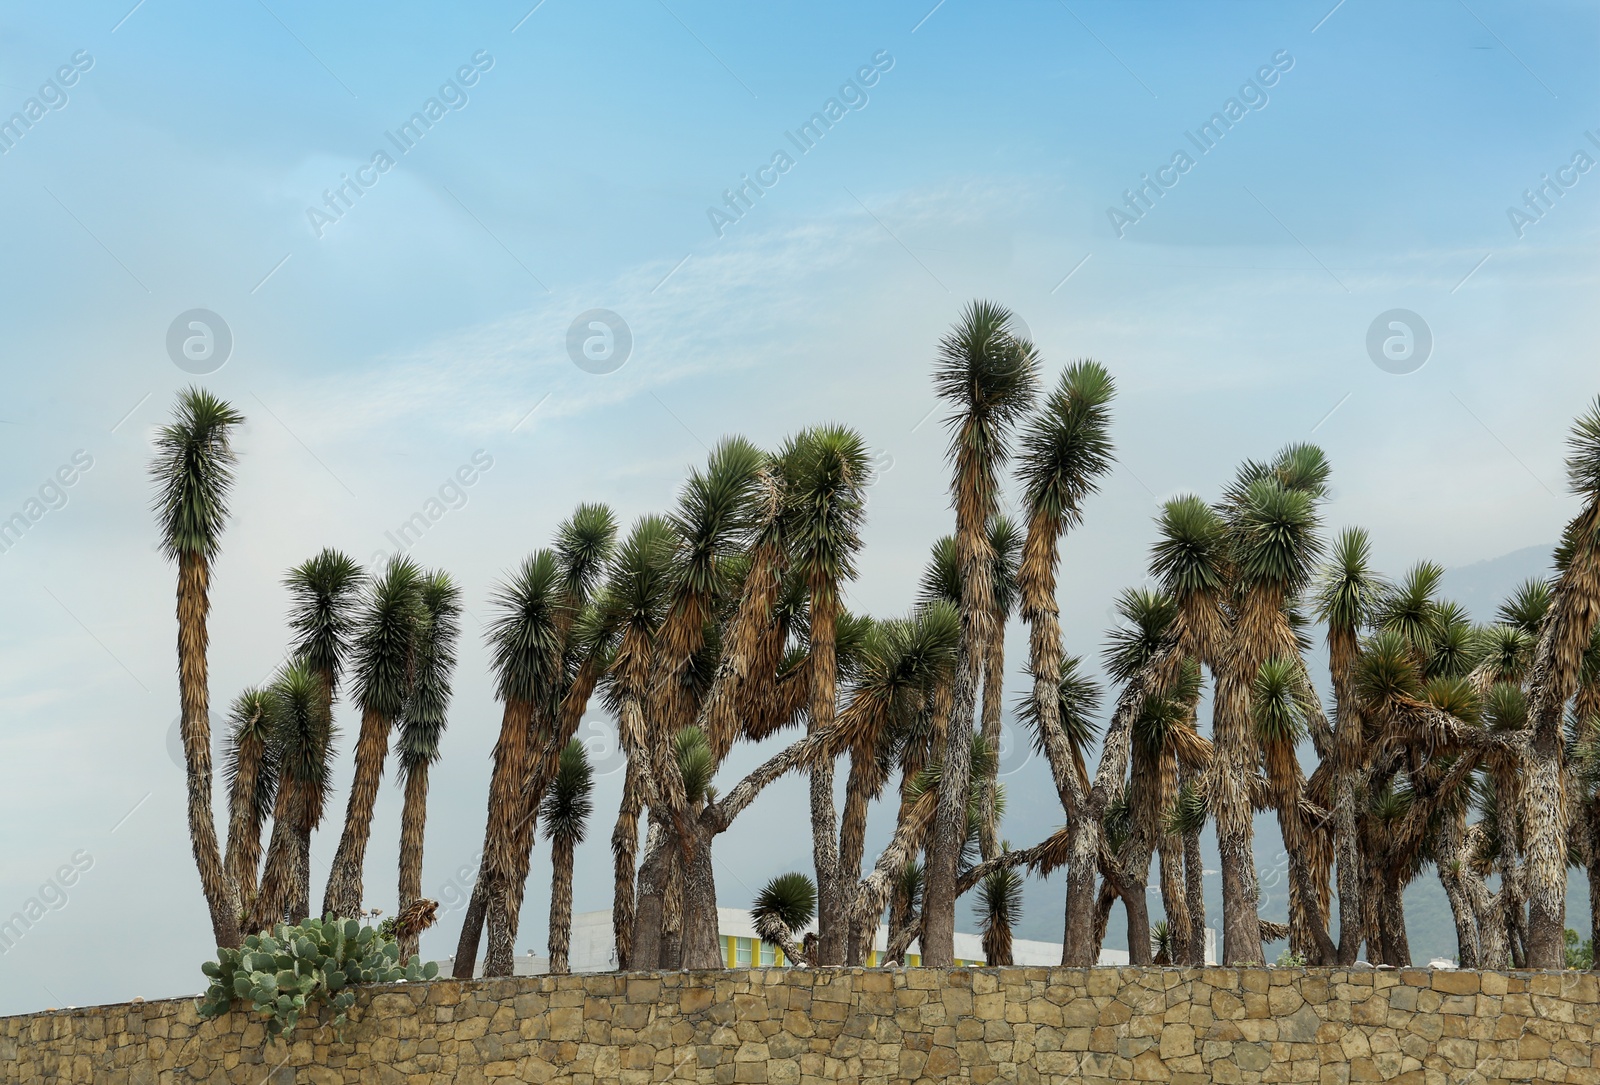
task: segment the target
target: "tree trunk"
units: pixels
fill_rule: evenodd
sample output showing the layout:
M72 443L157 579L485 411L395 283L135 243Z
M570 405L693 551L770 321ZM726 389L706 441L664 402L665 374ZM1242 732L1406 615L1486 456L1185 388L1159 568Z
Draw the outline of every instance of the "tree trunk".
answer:
M298 846L298 809L297 786L292 780L286 779L281 782L274 809L274 819L259 891L256 895L246 926L253 932L268 929L282 921L294 892L296 850Z
M552 841L552 883L548 942L550 974L563 975L569 972L569 953L572 915L572 884L574 853L574 843L570 837L562 835Z
M642 785L637 768L630 757L627 765L622 798L611 841L614 864L613 924L617 967L620 972L630 970L633 962L633 931L636 917L634 891L636 858L638 845L638 817L642 802Z
M1204 887L1204 869L1199 826L1183 835L1184 890L1190 925L1189 932L1189 959L1183 963L1196 967L1205 965L1206 937L1206 909ZM1184 769L1185 777L1188 778L1188 770Z
M1164 916L1167 926L1170 963L1176 966L1190 965L1192 954L1191 948L1192 929L1182 879L1182 862L1179 843L1171 834L1163 833L1158 844L1159 882Z
M485 976L510 976L514 968L514 946L519 917L514 910L513 884L519 864L519 850L525 851L521 836L526 827L525 786L533 753L532 732L533 705L518 701L509 701L504 704L500 733L494 750L484 848L485 907L488 938L483 970Z
M302 823L294 837L294 849L292 853L293 887L288 906L290 924L303 924L310 916L310 905L311 859L310 842L311 830Z
M475 977L477 953L487 912L489 879L487 869L487 856L480 858L480 869L464 918L452 971L453 978L470 980Z
M208 561L203 554L188 550L180 555L177 594L178 644L182 741L185 755L188 823L192 848L211 919L215 943L218 947L237 948L241 943L239 886L224 869L213 818L211 744L208 679Z
M363 713L355 757L355 770L343 832L329 874L324 898L323 915L342 917L359 917L362 909L364 855L369 838L373 813L387 753L391 721L376 711L367 708Z
M846 789L846 799L841 822L838 866L840 887L853 886L860 880L865 844L865 833L870 800L871 782L870 777L875 771L872 751L852 750L850 771ZM869 947L864 947L858 930L848 930L844 964L848 966L860 966Z
M1062 964L1066 967L1093 967L1097 962L1095 928L1098 833L1090 817L1080 817L1071 824L1069 841L1070 851L1066 898L1066 916Z
M398 889L398 915L421 896L421 886L427 804L429 765L424 761L410 767L406 774L401 824ZM405 961L419 952L420 932L410 934L400 940L401 960Z
M1361 901L1362 863L1357 825L1354 771L1346 767L1336 773L1334 821L1339 907L1339 942L1336 953L1336 964L1347 966L1353 964L1359 956L1363 930L1362 923L1363 910Z
M1396 967L1410 966L1411 960L1403 903L1403 887L1397 878L1390 878L1385 886L1383 901L1383 923L1392 958L1385 962Z
M991 758L979 787L979 832L981 860L993 859L1001 850L998 830L997 789L998 758L1002 727L1005 639L1005 624L1000 615L994 615L991 619L989 640L984 653L983 695L981 712L983 737ZM1009 931L1005 943L1009 947L1011 943Z
M837 819L834 798L834 759L830 756L811 766L809 796L817 890L818 964L830 966L843 965L848 934L839 864ZM838 605L830 583L811 584L811 655L813 685L808 723L808 736L829 731L834 727L837 697L836 624Z
M1562 737L1559 730L1552 736L1535 736L1529 748L1529 762L1524 780L1525 829L1527 845L1526 888L1528 907L1526 946L1527 967L1537 969L1562 969L1566 963L1564 942L1567 869L1566 841L1568 824L1563 776Z
M670 873L671 851L670 835L651 812L647 833L645 856L639 870L630 962L632 968L640 970L656 970L662 967L662 928L666 883Z
M1259 927L1258 896L1250 835L1233 831L1224 835L1219 828L1219 849L1221 862L1223 907L1223 964L1262 966L1265 962Z
M256 797L261 768L266 752L266 743L256 734L240 744L237 763L237 773L230 792L230 814L224 864L225 871L238 887L242 914L248 914L256 896L261 857L261 822L257 812Z
M697 843L693 857L684 866L684 904L679 968L690 970L712 970L724 968L725 964L721 951L712 850L714 835L702 826L696 824Z

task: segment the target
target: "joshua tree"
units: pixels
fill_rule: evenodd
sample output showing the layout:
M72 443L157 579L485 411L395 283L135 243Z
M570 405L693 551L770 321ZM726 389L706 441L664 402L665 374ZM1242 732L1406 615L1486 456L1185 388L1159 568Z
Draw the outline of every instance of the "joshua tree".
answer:
M1030 666L1034 687L1031 713L1072 832L1063 964L1092 966L1092 899L1099 847L1100 817L1089 808L1088 786L1080 763L1074 761L1060 715L1060 696L1064 673L1056 585L1061 534L1081 521L1083 501L1093 493L1114 459L1108 430L1114 385L1104 368L1093 362L1078 362L1067 369L1041 411L1030 422L1024 434L1021 465L1027 532L1017 579L1023 619L1030 625Z
M231 441L232 430L245 419L228 404L195 386L179 394L172 422L160 429L150 470L158 488L154 508L160 524L162 553L178 565L177 602L179 687L191 845L210 914L215 942L220 947L236 947L241 943L239 886L224 867L213 820L211 746L207 657L210 572L229 513L228 505L236 460Z
M840 587L853 577L864 514L863 495L871 480L867 450L858 433L842 427L826 426L807 431L787 444L779 457L789 485L793 569L806 586L809 597L810 626L809 647L812 681L808 733L813 735L833 729L838 695L836 642ZM810 787L814 858L816 864L819 905L818 954L821 965L844 964L847 933L844 895L838 858L833 788L833 760L830 756L813 764Z
M976 694L993 619L992 555L987 528L997 511L998 476L1009 455L1009 433L1033 402L1036 391L1036 353L1033 345L1014 336L1008 329L1012 314L1000 305L974 301L940 343L934 376L936 392L951 403L949 454L955 463L951 491L956 513L956 539L961 577L961 634L958 664L945 740L947 750L967 750L973 732ZM953 961L955 903L961 842L965 838L969 767L965 757L951 757L942 780L928 861L924 914L923 958L928 965L949 966Z
M291 651L321 683L318 695L321 714L331 721L334 703L344 671L356 627L357 607L365 581L361 566L352 558L329 547L289 571L284 580L291 599L289 618L293 638ZM292 914L302 917L310 912L309 824L297 842L296 874L286 904ZM281 796L290 806L299 801L297 794ZM320 810L320 794L315 801ZM296 787L291 780L285 786Z
M420 595L424 572L412 559L399 556L391 558L383 575L372 584L364 603L354 643L357 699L363 717L355 753L355 771L342 836L330 870L323 905L323 915L351 917L361 914L364 857L391 732L402 713L414 681L418 640L428 616Z
M484 965L485 976L512 975L520 896L516 884L532 830L523 794L534 754L532 737L553 718L562 662L563 585L560 565L554 552L543 549L527 558L513 575L495 590L492 599L496 612L488 631L498 698L504 705L501 730L494 752L486 827L484 876L488 939Z
M293 906L291 897L308 864L302 844L321 821L331 780L331 756L335 730L326 709L324 681L301 659L286 666L267 691L271 701L272 749L278 768L279 782L273 830L259 892L251 916L250 928L260 930L282 921L287 910L291 922L299 922L307 917Z
M788 960L796 964L814 964L793 941L795 935L812 921L815 915L817 899L816 887L808 876L798 871L773 877L756 897L751 912L752 923L761 939L781 951Z
M548 947L551 974L566 974L569 970L568 955L571 931L572 905L572 878L575 846L583 841L592 807L593 774L583 743L575 738L562 749L556 774L545 791L541 808L544 837L551 843L553 868Z
M256 894L262 847L261 835L264 822L271 814L277 791L277 767L272 742L271 698L264 690L250 687L237 697L230 713L226 771L228 780L230 820L224 867L239 886L242 911L248 911Z
M1525 786L1529 908L1528 963L1531 968L1558 969L1566 962L1564 944L1568 825L1563 724L1567 702L1578 692L1583 661L1600 614L1600 402L1598 398L1575 424L1569 442L1567 469L1570 490L1582 500L1582 508L1566 529L1557 556L1559 571L1529 678L1530 762Z
M985 876L978 884L978 900L975 907L975 913L980 925L986 964L992 966L1008 966L1012 964L1013 928L1020 921L1022 912L1022 875L1012 868L1000 868Z
M447 573L434 570L421 581L420 596L427 617L418 639L412 694L405 705L399 725L398 763L404 791L400 838L398 898L400 913L420 899L430 765L439 758L439 747L446 725L460 624L461 591ZM403 961L418 952L418 932L400 940Z

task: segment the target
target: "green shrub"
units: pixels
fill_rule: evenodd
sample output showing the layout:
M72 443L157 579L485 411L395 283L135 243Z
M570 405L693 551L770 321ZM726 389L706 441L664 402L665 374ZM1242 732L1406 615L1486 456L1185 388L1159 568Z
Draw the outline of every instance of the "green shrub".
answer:
M198 1008L202 1018L213 1019L229 1012L235 1001L249 1001L253 1012L265 1019L268 1036L275 1037L294 1029L303 1011L320 1004L337 1012L330 1022L339 1033L356 998L352 987L356 984L431 980L437 975L437 965L414 957L402 966L397 941L353 919L330 918L323 921L312 919L300 926L276 925L271 934L246 936L241 949L219 949L219 959L203 963L202 972L212 981Z

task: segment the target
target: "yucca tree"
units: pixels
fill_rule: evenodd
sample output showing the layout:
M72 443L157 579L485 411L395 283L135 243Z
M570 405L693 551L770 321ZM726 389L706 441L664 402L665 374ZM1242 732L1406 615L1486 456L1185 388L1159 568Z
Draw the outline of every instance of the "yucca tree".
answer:
M571 932L572 904L572 879L575 847L584 840L592 808L593 775L583 743L575 738L562 749L556 774L545 790L541 807L544 836L552 845L552 880L548 948L551 974L565 974L570 971L568 956Z
M661 516L646 516L637 521L615 557L607 580L606 599L616 616L620 639L607 674L606 702L617 720L620 744L628 759L623 796L611 842L614 862L613 922L619 969L634 966L653 968L659 965L659 943L653 941L642 955L636 954L635 935L638 920L634 881L638 840L638 816L654 786L653 753L647 746L646 704L652 685L656 639L669 602L679 537L671 522ZM660 915L648 916L646 925L655 932L660 930Z
M420 595L425 573L413 559L398 555L390 559L381 577L373 581L362 604L352 647L356 700L361 710L361 724L355 752L354 776L341 838L330 869L321 914L352 918L362 911L364 859L391 733L404 709L414 683L417 647L428 617Z
M563 586L560 565L554 552L543 549L530 556L491 593L494 612L487 633L498 698L503 705L501 730L493 754L484 853L485 906L488 935L483 974L502 977L513 973L515 939L520 917L521 889L517 879L532 830L523 793L534 755L533 742L537 721L551 718L562 665Z
M296 899L295 889L307 875L310 861L303 844L323 818L332 772L332 752L336 731L326 707L325 682L303 659L295 659L280 672L268 690L272 750L278 769L279 785L274 812L274 825L260 887L248 922L251 930L266 929L288 917L292 923L307 918Z
M1327 625L1327 643L1334 696L1336 724L1332 763L1334 801L1333 806L1340 926L1336 963L1349 966L1357 959L1363 937L1361 890L1363 861L1360 850L1357 820L1357 794L1362 788L1366 758L1361 700L1355 687L1360 631L1372 621L1377 606L1388 587L1371 568L1369 536L1362 528L1347 528L1338 535L1316 591L1317 614Z
M1056 589L1061 536L1081 522L1083 502L1095 492L1114 459L1109 430L1114 384L1104 367L1090 360L1071 364L1023 434L1020 466L1026 534L1017 578L1022 617L1030 626L1029 668L1033 678L1032 715L1037 739L1046 754L1072 836L1067 895L1063 964L1093 965L1091 917L1094 879L1098 868L1100 813L1091 807L1087 775L1075 755L1061 715L1062 682L1065 675Z
M1229 529L1233 622L1217 682L1209 808L1217 828L1224 896L1224 964L1263 960L1253 848L1251 785L1260 757L1260 741L1253 723L1252 693L1262 665L1275 656L1298 658L1299 646L1288 616L1288 605L1306 585L1321 548L1316 507L1327 471L1320 452L1311 446L1293 446L1280 455L1272 467L1247 464L1225 498L1223 506ZM1284 790L1291 781L1277 780L1281 824L1286 828L1285 846L1292 864L1302 860L1299 810Z
M523 786L520 840L523 845L510 878L513 909L520 909L531 859L531 849L543 790L556 771L561 750L577 731L592 695L607 666L615 628L614 615L593 598L614 546L616 530L615 514L604 504L581 504L557 530L554 551L559 574L561 604L555 615L555 628L562 645L561 679L551 694L556 707L553 719L534 718L529 738L528 773ZM487 911L490 882L487 851L479 858L479 872L459 936L453 973L459 979L473 976Z
M950 430L949 455L954 464L951 492L956 514L956 539L961 577L961 643L946 737L947 749L966 750L973 732L976 694L993 622L993 559L987 528L997 511L1000 473L1010 456L1010 434L1032 405L1038 387L1035 346L1011 333L1012 312L991 302L975 301L965 309L954 327L940 340L934 372L935 391L953 410L945 422ZM943 778L928 856L923 955L927 965L950 966L952 959L959 855L964 834L968 789L966 758L956 757Z
M283 582L290 595L291 656L304 662L309 671L320 681L319 712L331 721L333 705L343 679L357 625L358 611L366 578L358 562L340 551L327 548L288 571ZM287 900L279 905L298 917L310 913L309 827L297 842L296 876ZM284 797L291 807L301 798L293 794ZM292 789L297 786L292 780L285 783Z
M837 633L841 587L855 576L855 555L861 545L860 531L865 517L864 494L872 479L868 451L859 434L843 426L821 426L804 432L787 442L779 456L786 482L792 569L806 587L809 607L809 654L812 671L808 734L830 731L834 727L838 694ZM847 932L844 893L839 866L832 757L813 765L809 784L818 900L819 963L832 966L845 963Z
M423 576L419 591L426 617L417 641L413 685L399 722L398 763L404 795L402 811L398 871L398 900L401 913L421 897L421 889L430 766L440 757L440 744L446 728L462 606L460 588L446 572L435 570ZM417 933L401 939L401 960L407 960L419 951Z
M1567 704L1578 690L1584 657L1600 615L1600 402L1598 398L1573 426L1566 465L1569 488L1583 503L1578 515L1567 525L1558 554L1559 573L1539 635L1539 643L1528 680L1530 729L1529 768L1524 782L1528 869L1528 963L1531 968L1558 969L1565 965L1564 945L1568 826L1563 723Z
M262 828L274 805L278 786L276 758L272 743L271 699L266 691L253 687L241 692L231 708L226 760L230 817L224 865L227 873L238 884L242 910L248 911L256 894L262 850Z
M990 749L998 752L1002 739L1006 627L1016 608L1018 599L1017 576L1024 534L1010 518L1000 514L989 523L989 546L993 559L991 579L991 635L984 652L983 696L981 712L981 733ZM982 780L979 800L980 818L980 849L983 860L992 858L999 852L998 823L994 801L997 785L998 759L991 759L992 772Z
M978 884L978 897L974 911L980 926L985 963L990 966L1008 966L1013 964L1013 928L1021 921L1023 881L1022 875L1014 869L1002 868L984 877Z
M211 919L215 943L220 947L236 947L241 943L239 886L225 868L213 820L211 745L208 678L208 628L210 575L228 516L237 458L232 446L232 431L245 420L239 412L201 388L191 387L179 394L172 421L159 430L150 471L158 492L153 506L159 523L161 552L178 566L177 603L180 728L184 750L189 828L192 849Z
M815 915L817 898L816 887L808 876L800 872L790 872L772 878L758 895L753 903L750 914L753 926L761 939L779 950L794 964L815 963L802 960L802 952L793 941L795 935L812 921Z

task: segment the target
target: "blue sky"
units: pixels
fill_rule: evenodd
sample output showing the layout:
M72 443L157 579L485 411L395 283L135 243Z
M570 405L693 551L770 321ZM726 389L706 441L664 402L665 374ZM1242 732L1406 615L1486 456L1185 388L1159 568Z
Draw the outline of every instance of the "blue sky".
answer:
M172 572L155 552L145 468L151 435L189 375L167 354L168 325L192 308L219 314L234 342L225 366L199 379L246 413L236 513L214 576L212 704L269 674L284 650L282 571L327 544L368 559L478 449L494 464L411 551L461 578L471 607L580 500L607 500L624 520L669 505L687 468L728 431L768 444L824 419L858 426L882 465L852 607L883 616L907 609L928 544L949 529L943 439L927 374L935 340L973 296L1015 307L1054 371L1074 357L1095 356L1116 375L1118 467L1066 546L1062 596L1069 649L1094 661L1116 592L1141 580L1157 501L1183 491L1214 495L1239 461L1300 439L1321 442L1336 468L1328 524L1363 523L1391 572L1426 556L1459 567L1551 541L1573 508L1559 469L1566 424L1596 391L1592 320L1600 172L1581 174L1519 238L1506 211L1586 147L1600 120L1593 53L1600 13L1582 4L1033 2L721 6L687 0L342 9L282 0L216 5L118 2L8 15L0 44L0 119L26 104L75 55L94 62L0 159L0 191L7 204L0 516L20 510L81 449L93 462L0 561L0 759L11 769L0 802L0 914L10 914L79 849L95 858L69 896L0 960L0 1011L196 989L206 933L167 736L176 711ZM450 734L435 778L424 885L437 894L481 839L488 756L498 718L476 624L469 622ZM723 903L740 907L770 874L806 865L809 843L792 829L805 792L793 781L775 787L718 846ZM877 55L885 69L854 108L719 237L706 214ZM421 140L318 237L306 214L477 55L486 71ZM1279 55L1293 66L1120 238L1106 214ZM603 376L579 370L565 349L569 324L597 307L620 314L634 339L626 365ZM1378 369L1365 346L1373 318L1393 308L1420 314L1434 341L1425 366L1401 376ZM608 907L607 838L620 776L604 781L592 840L580 854L578 909ZM1058 821L1042 767L1013 776L1013 840L1030 843ZM391 908L399 796L384 791L366 878L373 903ZM543 947L546 857L540 847L520 941ZM148 991L104 974L92 947L124 943ZM1028 901L1040 934L1059 929L1059 888L1035 886ZM449 914L423 948L447 953L459 919ZM313 850L332 854L337 818Z

